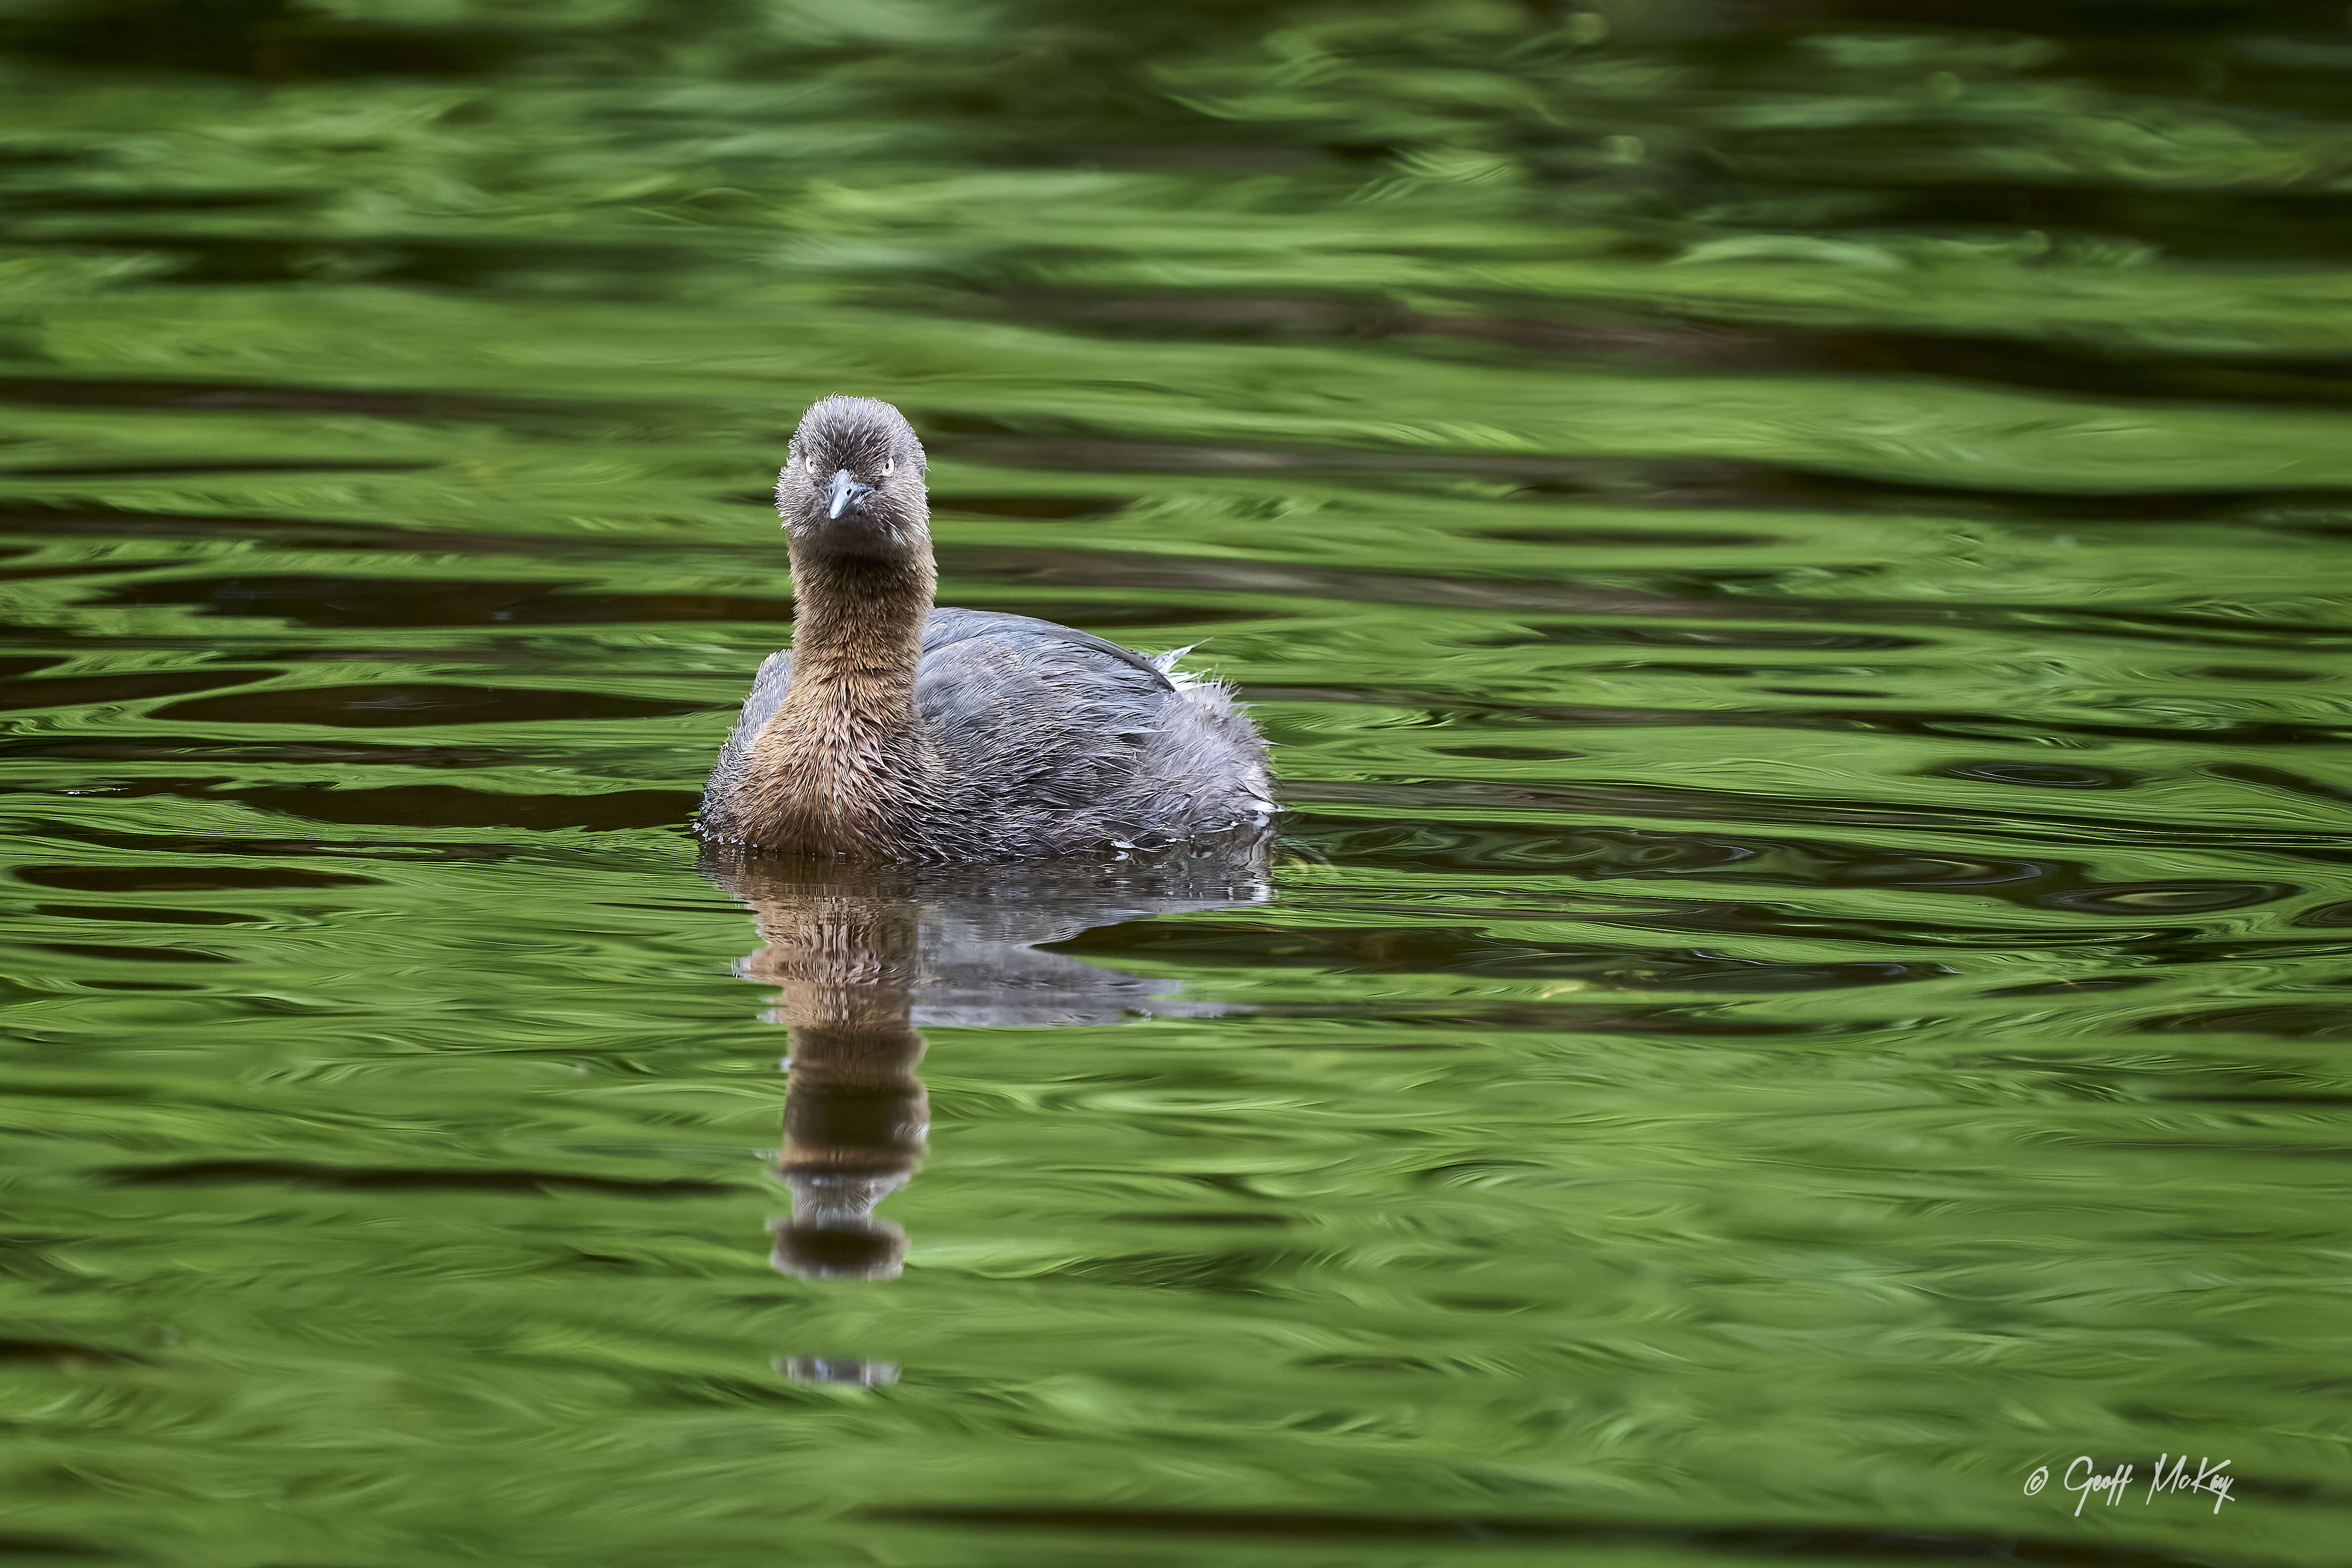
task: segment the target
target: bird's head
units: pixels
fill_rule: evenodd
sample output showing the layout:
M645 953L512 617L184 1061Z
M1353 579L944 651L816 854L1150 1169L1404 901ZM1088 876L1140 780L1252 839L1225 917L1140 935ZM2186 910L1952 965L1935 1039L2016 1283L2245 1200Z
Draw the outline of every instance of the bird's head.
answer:
M906 419L892 405L874 399L833 395L809 407L790 443L787 461L775 488L778 510L796 549L819 554L890 558L921 550L928 544L928 507L924 480L926 459L921 444Z

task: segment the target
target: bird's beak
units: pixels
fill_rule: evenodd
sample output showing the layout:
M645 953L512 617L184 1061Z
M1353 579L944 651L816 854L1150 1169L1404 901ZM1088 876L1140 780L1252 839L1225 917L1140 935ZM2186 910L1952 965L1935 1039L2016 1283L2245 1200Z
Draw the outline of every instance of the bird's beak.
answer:
M863 500L873 493L873 486L856 481L846 468L836 470L828 486L830 505L828 517L838 519L845 510L862 510Z

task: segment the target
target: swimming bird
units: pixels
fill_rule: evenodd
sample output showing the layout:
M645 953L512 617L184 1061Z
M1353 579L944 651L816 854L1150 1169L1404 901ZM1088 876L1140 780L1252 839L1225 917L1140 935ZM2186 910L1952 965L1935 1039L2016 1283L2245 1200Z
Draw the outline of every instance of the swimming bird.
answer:
M791 440L775 496L787 537L796 606L793 645L763 662L706 788L699 825L706 838L761 849L890 862L972 862L1150 849L1221 835L1264 834L1276 810L1263 739L1224 685L1179 672L1174 653L1153 658L1072 628L1025 616L936 606L923 447L908 421L887 402L831 395L810 407Z

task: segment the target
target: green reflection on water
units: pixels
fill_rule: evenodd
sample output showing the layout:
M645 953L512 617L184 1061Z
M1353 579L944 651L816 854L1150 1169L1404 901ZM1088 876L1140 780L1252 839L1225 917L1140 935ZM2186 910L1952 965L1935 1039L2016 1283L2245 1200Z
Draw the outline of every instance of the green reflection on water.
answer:
M2319 7L1517 5L18 5L0 19L0 697L11 856L0 1475L11 1551L188 1564L689 1562L1303 1563L1888 1559L2320 1563L2341 1537L2346 573L2352 446L2342 16ZM1109 901L1049 958L950 900L922 918L969 962L927 996L929 1152L877 1210L908 1237L897 1280L796 1279L767 1265L785 1087L752 918L699 872L681 823L753 664L789 634L789 587L761 495L799 406L832 389L898 400L931 442L946 599L1063 619L1154 650L1189 643L1258 703L1294 806L1273 900ZM2024 1494L2035 1465L2229 1458L2238 1501Z

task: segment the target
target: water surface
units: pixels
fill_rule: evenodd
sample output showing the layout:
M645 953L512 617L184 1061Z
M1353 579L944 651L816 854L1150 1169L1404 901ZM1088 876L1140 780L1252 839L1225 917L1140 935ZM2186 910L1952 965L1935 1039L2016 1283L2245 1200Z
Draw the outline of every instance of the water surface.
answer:
M25 1562L352 1568L457 1563L1320 1564L1915 1563L2322 1564L2352 1535L2343 1415L2352 453L2352 41L2340 5L1388 2L1344 6L586 0L14 0L0 11L0 708L7 821L0 1547ZM789 635L791 592L765 491L797 411L831 390L897 401L929 443L946 600L1064 620L1236 680L1273 740L1291 810L1274 864L1177 883L751 882L701 863L685 823L752 667ZM2229 1459L2237 1500L2026 1492L2033 1470ZM851 1031L778 1061L811 1017Z

